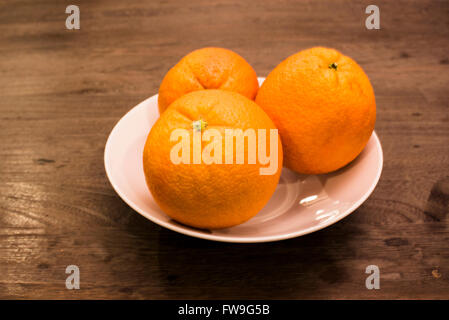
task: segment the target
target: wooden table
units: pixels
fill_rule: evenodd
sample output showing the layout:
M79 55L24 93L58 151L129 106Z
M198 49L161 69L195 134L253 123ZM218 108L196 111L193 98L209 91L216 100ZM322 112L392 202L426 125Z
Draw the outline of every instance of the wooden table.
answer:
M11 0L0 3L0 298L66 298L70 299L113 298L153 299L166 298L285 298L289 299L398 298L449 298L449 9L449 1L375 1L380 8L381 30L367 30L365 9L372 1L235 1L213 0L189 1L77 1L81 14L81 30L66 30L65 25L67 1ZM117 120L136 104L155 93L165 72L189 51L206 46L219 46L233 49L247 59L261 76L267 75L274 66L290 54L315 45L335 47L358 61L369 75L376 93L378 113L376 128L384 150L384 168L379 184L369 199L353 214L329 228L300 238L265 244L225 244L191 238L162 228L139 215L126 205L113 190L105 175L103 155L106 140ZM80 266L81 290L66 290L65 267L72 264ZM380 290L366 290L365 267L378 264L381 274Z

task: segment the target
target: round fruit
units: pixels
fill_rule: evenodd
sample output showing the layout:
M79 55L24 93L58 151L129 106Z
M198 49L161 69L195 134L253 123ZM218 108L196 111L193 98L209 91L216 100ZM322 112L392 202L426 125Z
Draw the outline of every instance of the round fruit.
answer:
M147 138L143 154L143 164L147 185L156 202L167 215L184 224L199 228L209 229L230 227L247 221L261 210L275 191L280 176L282 165L282 148L280 139L276 131L273 141L270 137L270 130L276 130L274 124L268 116L256 103L237 93L223 90L202 90L189 93L176 100L161 116L153 126ZM249 161L250 138L243 138L243 164L238 163L236 138L231 138L232 144L226 143L225 135L226 129L241 129L243 133L253 130L257 135L257 142L266 149L266 154L275 164L272 174L262 175L260 169L269 167L268 163L260 160L259 145L255 144L256 161ZM208 164L203 158L199 163L194 163L195 143L194 133L203 139L199 150L203 157L207 148L213 143L222 150L221 156L216 148L209 154L217 155L216 162ZM184 145L191 151L186 158L187 162L176 163L173 159L173 155L178 156L184 155L185 150L174 149L175 145L179 146L184 141L177 136L170 138L177 128L189 134ZM205 141L205 135L212 134L214 128L223 139ZM267 139L265 145L262 141L257 129L265 129ZM230 162L225 160L228 153ZM277 155L277 163L273 159Z
M278 127L284 150L285 166L299 173L310 174L318 174L331 172L344 166L356 158L366 145L374 128L376 116L376 108L374 92L367 76L362 69L355 61L335 50L321 47L317 47L302 51L291 56L278 65L268 76L260 88L255 101L264 109Z
M238 92L248 98L253 100L257 93L259 87L256 74L253 68L248 64L246 60L236 53L230 50L221 48L204 48L193 51L184 57L172 68L168 72L165 76L160 86L158 100L160 114L173 102L178 98L187 93L194 91L206 89L220 89Z

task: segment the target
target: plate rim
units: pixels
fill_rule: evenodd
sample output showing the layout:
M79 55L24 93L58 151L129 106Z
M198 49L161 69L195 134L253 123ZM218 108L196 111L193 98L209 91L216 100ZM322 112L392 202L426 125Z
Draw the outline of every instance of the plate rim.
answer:
M147 219L161 226L173 231L189 236L202 239L220 242L237 243L254 243L271 242L285 240L302 236L321 230L334 224L346 217L362 205L372 193L377 185L383 169L383 152L381 143L374 129L371 136L374 137L376 148L379 154L380 166L373 183L364 195L344 212L345 213L335 219L330 220L329 223L321 224L297 231L279 235L248 237L250 238L238 237L232 237L221 235L210 234L188 229L180 225L175 225L157 218L140 209L137 205L124 194L111 178L111 171L112 169L108 163L109 154L113 138L117 133L118 128L121 122L126 118L134 113L151 99L156 99L158 95L156 94L144 100L135 106L119 119L111 131L106 142L104 152L104 164L107 177L114 190L124 202L128 205L135 211Z

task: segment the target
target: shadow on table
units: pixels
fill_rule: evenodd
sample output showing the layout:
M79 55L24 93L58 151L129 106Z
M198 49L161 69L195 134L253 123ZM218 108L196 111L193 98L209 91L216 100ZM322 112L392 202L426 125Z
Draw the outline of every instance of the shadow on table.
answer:
M220 299L243 298L241 299L312 298L329 285L351 281L344 267L344 260L351 250L345 245L351 237L351 233L356 231L346 220L316 233L293 239L268 243L244 244L221 243L193 238L164 229L159 232L158 256L160 281L168 298L186 299L205 298Z

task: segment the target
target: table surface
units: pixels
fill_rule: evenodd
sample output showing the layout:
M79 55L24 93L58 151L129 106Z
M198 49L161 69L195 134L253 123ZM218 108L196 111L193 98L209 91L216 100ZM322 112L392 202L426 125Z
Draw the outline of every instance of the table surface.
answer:
M189 1L78 1L81 14L81 30L65 29L66 1L13 0L0 3L0 298L134 299L189 298L315 299L372 298L449 298L449 90L449 1L379 1L381 30L367 30L365 9L372 1L235 1L211 0ZM316 45L334 47L357 60L369 75L376 93L378 116L376 126L384 151L384 168L379 184L368 200L350 216L328 228L306 236L279 242L255 244L226 244L191 238L162 228L139 215L124 203L113 190L105 174L103 156L106 139L116 122L133 106L157 92L162 77L184 54L203 46L219 46L233 49L247 59L260 76L264 76L284 58L302 49ZM73 264L80 266L81 290L67 290L65 267ZM367 290L365 268L372 264L380 267L380 290Z

